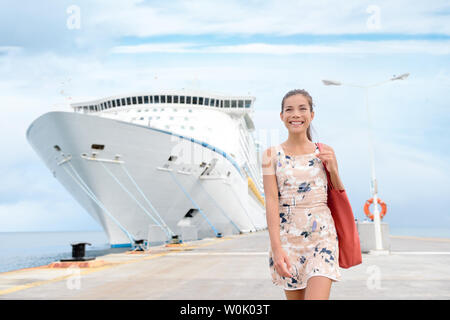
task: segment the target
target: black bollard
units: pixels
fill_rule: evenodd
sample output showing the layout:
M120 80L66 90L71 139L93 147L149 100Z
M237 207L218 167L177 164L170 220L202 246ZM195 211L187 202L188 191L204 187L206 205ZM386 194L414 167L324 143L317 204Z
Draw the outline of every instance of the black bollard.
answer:
M135 248L131 250L134 251L145 251L145 239L141 239L133 241L135 242Z
M93 260L96 258L94 257L84 257L85 253L85 246L86 244L90 245L92 244L84 242L80 242L78 243L73 243L71 244L72 248L72 258L70 259L63 259L59 260L62 262L71 261L86 261Z
M180 238L179 240L179 235L172 235L172 237L170 243L171 244L180 244L182 242Z

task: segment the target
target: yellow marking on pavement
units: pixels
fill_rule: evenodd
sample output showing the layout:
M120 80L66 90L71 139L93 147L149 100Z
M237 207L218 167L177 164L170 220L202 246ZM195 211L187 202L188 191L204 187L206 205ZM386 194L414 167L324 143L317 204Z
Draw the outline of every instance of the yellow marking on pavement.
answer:
M80 275L85 275L107 269L117 266L122 265L158 258L166 255L170 253L182 251L189 250L210 245L232 239L234 239L230 237L225 238L215 239L214 240L202 244L194 245L164 252L153 254L147 257L140 258L122 262L112 262L109 264L101 267L93 268L89 268L80 272ZM47 280L32 282L27 284L15 286L7 289L0 290L0 296L3 295L43 285L60 281L67 279L74 276L73 274L70 274ZM44 266L39 266L41 267L22 269L8 272L4 272L9 274L14 273L25 271L32 269L45 269ZM0 272L0 277L2 274Z

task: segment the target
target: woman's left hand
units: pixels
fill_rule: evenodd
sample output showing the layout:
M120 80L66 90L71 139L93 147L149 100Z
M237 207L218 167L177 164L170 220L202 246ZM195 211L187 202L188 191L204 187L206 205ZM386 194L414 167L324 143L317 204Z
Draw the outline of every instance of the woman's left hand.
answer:
M331 173L337 173L338 171L337 161L335 155L334 150L330 147L326 145L322 144L322 151L316 155L323 163L327 170Z

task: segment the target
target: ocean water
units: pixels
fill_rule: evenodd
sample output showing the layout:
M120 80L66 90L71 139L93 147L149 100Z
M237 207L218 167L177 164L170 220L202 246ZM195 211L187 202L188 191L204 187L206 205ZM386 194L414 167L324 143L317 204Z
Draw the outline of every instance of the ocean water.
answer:
M123 252L131 248L110 248L106 234L102 231L93 231L73 232L68 232L0 232L0 272L12 271L18 269L34 267L49 264L63 259L72 257L72 247L70 244L74 242L88 242L92 246L86 245L85 257L94 256L99 256L114 252Z

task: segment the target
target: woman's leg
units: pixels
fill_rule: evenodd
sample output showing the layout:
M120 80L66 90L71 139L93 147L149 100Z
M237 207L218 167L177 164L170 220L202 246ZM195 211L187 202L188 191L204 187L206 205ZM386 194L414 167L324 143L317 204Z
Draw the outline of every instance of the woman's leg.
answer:
M297 290L285 290L284 289L287 300L305 300L305 289L299 289Z
M307 283L307 287L305 293L305 300L328 300L330 292L332 281L330 278L323 276L314 276L309 278Z

